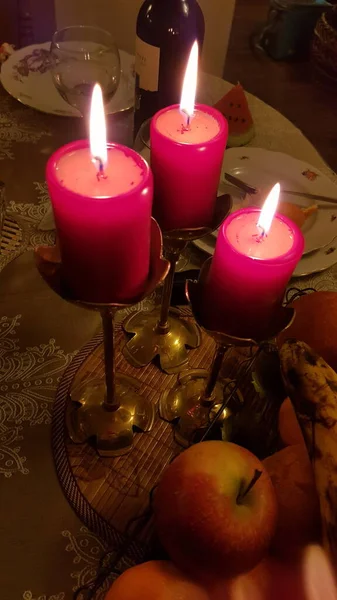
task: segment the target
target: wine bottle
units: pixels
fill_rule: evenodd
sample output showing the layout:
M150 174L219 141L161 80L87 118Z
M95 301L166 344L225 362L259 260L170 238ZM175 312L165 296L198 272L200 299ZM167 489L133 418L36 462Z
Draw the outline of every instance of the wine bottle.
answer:
M153 115L159 110L169 105L179 103L180 99L184 75L190 51L195 40L198 40L200 54L202 49L205 27L203 13L196 0L145 0L139 11L137 22L136 53L135 69L136 73L135 122L134 130L136 135L142 123Z

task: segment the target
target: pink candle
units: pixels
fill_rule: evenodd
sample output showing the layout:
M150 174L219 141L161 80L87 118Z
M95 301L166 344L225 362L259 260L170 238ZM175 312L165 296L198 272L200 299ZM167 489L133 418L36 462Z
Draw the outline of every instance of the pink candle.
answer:
M150 223L152 204L153 185L151 172L146 162L132 150L116 144L108 144L107 161L105 168L105 178L97 178L97 167L93 163L88 141L78 141L59 148L48 161L46 177L52 202L62 258L62 264L65 282L76 298L86 301L101 303L133 299L140 293L148 277L150 250Z
M106 303L132 301L141 293L148 277L150 256L150 235L153 186L152 174L147 163L132 150L120 145L106 143L106 130L103 101L101 89L97 83L93 91L90 121L90 142L79 141L66 145L53 154L48 162L46 176L53 207L61 254L64 281L74 297L79 300L96 303Z
M186 72L180 106L171 106L158 112L151 121L151 163L154 179L155 192L153 213L163 231L186 228L188 229L209 226L213 217L223 158L228 135L228 125L222 115L215 109L202 105L194 106L198 59L198 48L196 43L192 49Z
M234 212L227 218L219 233L214 255L204 290L203 305L207 328L216 331L222 331L238 337L260 339L270 326L283 301L286 286L303 252L304 246L303 235L295 224L284 216L277 214L273 220L268 234L264 234L258 224L261 213L259 209L251 207Z
M210 225L213 216L221 172L222 163L228 135L227 123L219 112L209 106L197 105L188 130L185 129L186 116L182 114L178 106L166 108L155 115L151 123L151 163L154 179L155 192L153 214L164 231L186 228L196 228Z

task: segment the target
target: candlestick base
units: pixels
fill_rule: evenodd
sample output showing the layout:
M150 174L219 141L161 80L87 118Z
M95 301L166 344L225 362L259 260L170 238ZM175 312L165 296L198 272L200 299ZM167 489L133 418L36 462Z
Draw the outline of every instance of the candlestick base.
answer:
M155 417L155 406L139 393L141 385L135 378L117 373L116 378L114 400L116 404L115 408L109 407L106 403L106 389L104 381L100 380L92 381L87 385L81 386L71 392L72 405L69 409L67 417L68 433L73 442L81 444L88 440L93 439L98 454L103 457L116 457L126 454L132 449L134 432L146 432L152 429Z
M102 317L104 337L104 349L105 379L81 384L80 388L75 388L71 395L74 405L70 411L67 423L71 439L77 443L83 443L90 438L95 440L98 453L103 456L115 457L127 453L133 446L133 432L148 431L153 426L155 411L151 402L139 394L140 384L135 379L120 373L115 373L114 344L114 318L117 311L137 303L152 293L159 283L165 279L169 269L169 262L162 257L162 236L158 225L153 218L151 224L151 244L149 277L141 295L131 301L106 303L102 304L86 302L74 297L65 285L62 277L61 258L57 247L41 247L36 249L35 257L38 270L51 289L64 299L88 309L100 311Z
M133 315L126 320L123 325L124 330L134 336L124 347L123 354L130 364L135 367L143 367L150 363L154 358L158 356L162 370L169 374L177 373L186 368L188 357L186 347L191 348L197 348L201 342L201 331L197 324L189 320L182 318L179 310L171 307L169 311L167 330L163 330L158 324L160 316L160 306L149 313L145 312L140 312Z
M188 357L186 348L195 349L201 344L201 331L198 325L182 318L178 310L170 307L175 268L181 253L189 241L195 240L217 229L229 213L232 206L232 198L227 194L217 198L213 219L209 226L197 228L168 231L163 233L165 254L171 265L169 274L164 284L161 307L149 313L137 313L129 318L123 325L125 331L134 336L123 348L123 354L130 364L135 367L144 367L158 356L162 370L169 374L177 373L186 368Z
M168 392L164 392L159 402L159 411L161 418L175 423L175 438L182 446L187 446L203 437L212 425L212 418L217 421L225 419L239 410L242 404L242 397L239 393L237 383L226 380L224 385L218 379L226 351L231 347L242 346L261 347L266 340L275 338L278 334L289 327L293 321L295 316L294 308L281 307L269 331L264 331L263 336L256 340L234 337L225 332L217 332L206 330L203 313L203 287L206 280L212 259L208 259L202 268L198 281L186 281L186 294L190 302L196 321L217 344L215 355L210 373L193 371L182 374L174 388Z
M209 399L205 401L205 393L209 377L209 371L202 369L185 371L178 376L177 384L172 389L164 391L159 401L159 414L162 419L169 422L178 421L174 431L174 437L181 446L187 447L192 443L198 442L217 413L221 411L217 421L222 430L222 438L230 439L233 418L238 414L242 407L244 402L242 394L238 388L232 395L235 385L235 381L228 379L217 381ZM226 408L222 407L226 401Z

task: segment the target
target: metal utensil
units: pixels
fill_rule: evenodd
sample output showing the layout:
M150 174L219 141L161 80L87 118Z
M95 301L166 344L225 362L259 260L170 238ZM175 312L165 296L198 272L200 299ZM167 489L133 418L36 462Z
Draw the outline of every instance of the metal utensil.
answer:
M249 194L255 194L259 191L254 187L247 184L241 180L228 173L225 173L225 178L228 182L242 190Z
M303 192L287 190L282 190L283 193L312 200L320 200L328 203L337 204L337 198L330 197L317 194L312 194L307 192ZM259 192L257 188L248 184L244 182L238 178L233 176L228 173L225 173L225 179L233 185L244 191L248 194L253 195Z
M313 200L320 200L328 203L337 204L337 198L330 197L316 194L313 194L305 192L300 192L285 190L283 190L283 193ZM321 206L323 205L318 205Z

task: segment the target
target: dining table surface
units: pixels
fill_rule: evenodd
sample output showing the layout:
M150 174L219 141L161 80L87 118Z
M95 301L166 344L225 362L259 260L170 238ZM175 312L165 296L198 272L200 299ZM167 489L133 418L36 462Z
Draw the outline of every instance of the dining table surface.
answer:
M45 168L47 159L55 149L72 140L87 137L87 125L83 119L47 115L26 107L11 97L1 87L0 92L0 178L6 185L8 217L18 224L19 240L15 247L0 255L0 450L0 564L1 600L71 600L75 589L89 581L95 576L100 556L107 550L105 542L87 529L75 514L64 496L55 472L51 447L51 427L53 404L57 387L65 370L81 347L100 330L99 315L66 302L50 290L35 268L33 248L42 244L53 245L56 232L39 228L51 207L45 180ZM282 152L309 163L337 183L336 176L299 129L278 112L248 93L248 99L256 130L251 146ZM109 140L132 145L132 110L107 117ZM337 290L337 266L322 273L299 280L295 285L324 290ZM230 89L231 84L215 77L203 75L201 85L209 103L214 103Z

